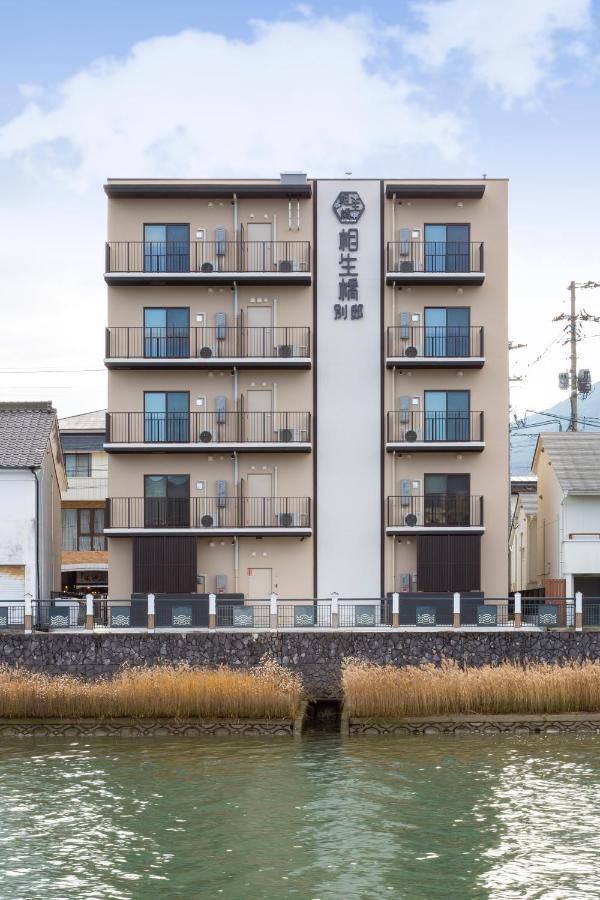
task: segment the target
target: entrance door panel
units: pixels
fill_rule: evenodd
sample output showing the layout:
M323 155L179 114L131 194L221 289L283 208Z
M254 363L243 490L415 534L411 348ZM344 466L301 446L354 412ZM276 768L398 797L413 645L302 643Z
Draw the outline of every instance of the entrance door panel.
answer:
M245 438L249 441L269 442L274 440L272 413L272 390L248 390L246 397L245 428Z
M246 324L247 328L246 335L247 355L263 358L273 356L274 346L273 317L273 307L247 307L246 316Z
M247 476L244 502L245 510L245 525L252 527L273 527L277 524L274 519L272 497L272 475L268 473L251 473Z
M271 223L248 223L246 232L247 236L246 253L247 254L246 263L248 271L263 272L272 271L274 256L273 252L272 227Z
M248 571L248 599L268 599L272 591L272 569L268 568L250 568Z

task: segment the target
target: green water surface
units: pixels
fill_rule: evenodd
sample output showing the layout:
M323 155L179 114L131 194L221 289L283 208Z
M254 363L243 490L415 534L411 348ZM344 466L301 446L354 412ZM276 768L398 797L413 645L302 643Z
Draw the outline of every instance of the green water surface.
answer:
M0 898L249 898L301 898L307 900L370 898L600 898L600 739L583 735L350 738L317 736L296 740L285 738L127 738L3 740L0 744Z

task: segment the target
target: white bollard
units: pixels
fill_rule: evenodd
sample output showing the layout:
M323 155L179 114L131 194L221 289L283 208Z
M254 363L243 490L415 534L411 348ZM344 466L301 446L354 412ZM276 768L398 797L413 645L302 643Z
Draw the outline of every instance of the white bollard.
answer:
M453 598L453 628L459 628L461 623L460 620L460 593L454 591Z
M155 626L155 595L151 593L147 595L147 625L148 631L154 632Z
M271 629L277 629L278 621L277 607L278 597L277 593L274 592L270 594L270 625Z
M331 627L335 629L338 627L339 617L338 615L339 611L339 596L338 592L331 592Z
M515 627L521 627L522 623L522 598L520 592L515 592L514 599L514 623Z
M25 634L32 634L32 598L31 594L27 593L24 597L24 630ZM38 613L39 616L39 610Z
M575 597L575 626L577 631L583 631L583 597L582 592L576 592Z
M393 627L398 627L400 623L399 621L400 603L400 596L399 592L393 592L392 595L392 623L391 623Z
M86 596L86 620L85 624L86 630L93 630L94 624L94 599L92 594L88 593Z
M216 629L216 594L210 592L209 597L209 608L208 625L209 629Z

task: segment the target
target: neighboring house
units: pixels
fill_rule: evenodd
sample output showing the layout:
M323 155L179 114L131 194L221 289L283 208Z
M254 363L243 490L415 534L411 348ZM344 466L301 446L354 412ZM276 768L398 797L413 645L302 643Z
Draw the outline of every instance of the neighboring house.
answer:
M522 491L515 495L516 501L511 523L509 541L510 563L510 592L518 591L524 593L536 591L540 586L540 579L537 562L537 513L538 501L536 487L533 483L533 490Z
M600 434L586 432L540 433L537 443L532 467L538 478L537 545L537 562L541 585L545 586L547 596L571 596L578 590L586 596L600 596Z
M0 403L0 556L0 604L12 601L22 601L27 593L34 599L49 599L51 591L60 589L61 573L61 491L67 488L56 411L49 402Z
M108 558L104 533L104 507L107 494L107 455L103 448L105 433L105 409L60 419L59 426L69 487L62 493L62 591L103 595L107 592Z

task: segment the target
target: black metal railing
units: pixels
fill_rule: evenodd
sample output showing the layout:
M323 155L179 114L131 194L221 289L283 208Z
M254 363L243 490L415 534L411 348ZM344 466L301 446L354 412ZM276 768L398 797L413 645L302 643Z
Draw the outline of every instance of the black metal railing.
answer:
M387 413L387 443L407 443L408 444L422 442L428 443L445 442L482 442L484 435L484 415L482 411L461 412L415 411L408 409L399 411L391 411Z
M411 241L387 242L387 271L401 274L422 273L484 273L484 242L451 241Z
M4 605L0 601L0 630L7 629L23 629L25 621L24 617L25 613L24 603L19 605L8 604Z
M85 628L86 606L85 601L79 601L73 598L63 600L33 601L32 606L32 612L33 628L43 630L74 628Z
M110 498L106 505L106 528L160 529L167 528L215 529L264 528L276 529L305 528L311 527L311 499L307 497L235 497L220 496L214 497L171 498L157 497L132 497Z
M307 412L242 412L207 412L173 413L126 412L110 413L107 417L107 443L126 444L155 443L207 444L220 443L252 443L261 444L270 443L288 446L311 441L311 414Z
M231 627L242 628L270 628L270 608L269 604L258 604L242 604L232 605L224 604L216 606L216 624L217 628L227 628Z
M171 241L119 241L106 243L105 268L106 273L143 273L152 274L199 273L208 275L212 273L308 273L311 269L311 245L309 241L195 241L191 242Z
M391 528L404 527L430 527L434 528L483 527L483 497L464 494L438 494L416 495L408 494L399 496L388 496L387 501L387 526Z
M484 356L484 329L480 326L423 326L402 325L387 327L387 356L391 358L401 358L406 360L426 358L432 360L444 358L454 358L465 359Z
M308 598L306 601L293 603L284 601L277 604L277 628L331 627L331 605L327 603L316 603Z
M294 359L311 357L310 328L305 326L285 326L269 327L247 326L139 327L117 326L106 329L106 357L110 359L144 359L151 360L184 359L205 360L241 358L246 359Z

